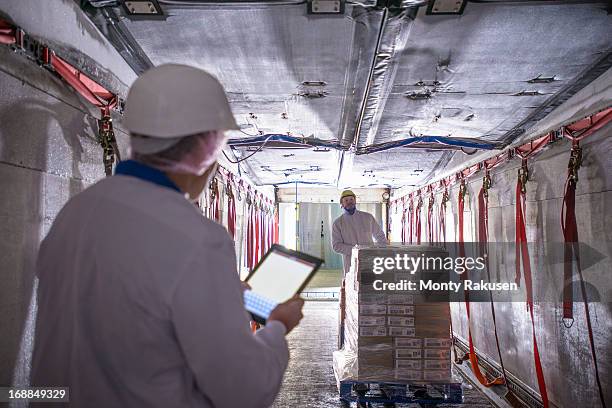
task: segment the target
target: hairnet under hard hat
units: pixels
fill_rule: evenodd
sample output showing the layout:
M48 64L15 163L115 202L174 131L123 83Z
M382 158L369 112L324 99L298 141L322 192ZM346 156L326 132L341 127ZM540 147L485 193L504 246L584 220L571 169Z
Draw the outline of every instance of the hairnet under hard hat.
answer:
M167 149L186 136L210 131L239 129L232 114L224 89L215 77L200 69L184 65L172 64L165 64L153 68L147 71L136 80L131 87L126 102L123 123L124 127L131 133L131 145L132 151L143 154L153 154Z
M185 174L190 174L199 176L203 174L211 165L215 163L227 139L223 131L211 131L183 138L179 143L157 154L145 155L133 152L134 158L161 171Z

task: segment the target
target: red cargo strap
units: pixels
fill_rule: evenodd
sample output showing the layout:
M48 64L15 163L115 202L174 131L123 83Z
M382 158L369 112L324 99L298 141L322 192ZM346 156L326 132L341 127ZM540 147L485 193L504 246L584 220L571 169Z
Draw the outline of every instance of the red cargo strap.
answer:
M247 206L248 215L247 226L246 242L247 262L247 267L250 271L253 266L253 239L254 235L253 231L254 227L254 210L249 187L245 193Z
M597 386L602 407L607 408L599 373L596 351L589 307L580 261L578 233L575 210L575 201L576 187L578 180L578 172L582 162L582 151L578 141L593 133L589 128L578 137L574 137L567 133L564 135L572 140L572 146L569 163L561 214L561 224L565 242L564 253L564 287L563 310L563 324L568 328L574 324L573 313L573 260L576 260L576 269L579 275L581 292L584 306L590 348L593 361ZM606 120L610 120L610 112ZM601 119L597 124L601 123Z
M482 185L478 195L478 203L479 221L478 223L480 254L485 260L485 265L489 282L492 281L489 267L488 248L488 192L491 186L491 180L487 163L485 161L485 174ZM499 341L494 303L491 291L489 291L491 309L496 345L502 372L502 376L497 379L502 384L507 383L507 378Z
M435 199L433 191L432 191L428 201L427 224L427 230L428 242L432 245L435 241L435 229L433 216L434 212L433 213L434 207Z
M4 44L8 45L16 43L16 27L9 23L1 19L0 20L0 44Z
M471 331L471 323L469 291L464 291L466 309L468 325L468 335L469 351L468 355L473 373L481 384L487 387L494 385L503 384L503 378L497 378L489 381L485 375L481 372L474 346ZM464 234L464 213L466 189L465 179L461 179L458 197L458 214L459 220L458 231L459 257L465 257ZM460 276L462 280L467 279L468 270Z
M414 203L412 193L409 197L408 218L408 235L407 233L409 243L411 244L414 242L413 237L414 214Z
M406 209L402 207L401 227L401 240L402 244L405 244L406 242L406 227L407 229L406 220L406 214L407 210Z
M415 240L417 245L421 245L421 211L423 203L422 197L419 190L418 195L418 199L415 211L415 223L414 227L415 233Z
M439 239L441 243L446 244L446 230L445 219L446 215L447 203L450 200L448 190L445 189L442 196L439 213Z
M50 64L60 76L74 88L77 92L94 105L100 108L106 107L111 108L115 106L117 102L116 96L67 63L53 53L50 53Z
M279 213L277 208L275 206L274 217L274 243L278 244L279 242Z
M254 204L254 212L255 222L254 235L255 233L254 240L254 254L253 267L259 262L260 252L260 244L261 244L260 240L261 234L260 230L261 226L260 221L260 212L259 205L257 202L257 197L255 193Z
M521 258L523 268L527 298L527 307L530 314L532 326L534 359L539 390L542 398L544 408L548 408L549 404L545 380L536 337L533 307L533 291L532 278L529 253L527 243L525 219L525 206L526 184L528 180L528 176L527 159L541 150L553 139L551 133L525 145L517 147L515 150L516 154L522 158L522 165L519 169L516 190L516 275L515 280L517 284L520 284Z
M232 238L235 239L236 231L236 209L235 198L233 190L233 174L228 172L227 179L226 189L226 193L228 197L228 231Z

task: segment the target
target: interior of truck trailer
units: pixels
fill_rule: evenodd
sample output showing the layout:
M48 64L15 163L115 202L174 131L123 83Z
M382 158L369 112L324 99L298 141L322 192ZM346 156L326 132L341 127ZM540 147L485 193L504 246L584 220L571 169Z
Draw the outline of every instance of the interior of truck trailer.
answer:
M612 407L612 116L612 2L599 0L0 0L0 407L312 407L537 408ZM278 300L260 289L262 285L284 293Z

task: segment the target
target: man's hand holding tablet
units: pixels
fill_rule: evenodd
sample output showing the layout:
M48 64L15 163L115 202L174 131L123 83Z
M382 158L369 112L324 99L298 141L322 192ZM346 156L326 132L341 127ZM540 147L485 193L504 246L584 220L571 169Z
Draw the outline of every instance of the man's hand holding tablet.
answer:
M298 296L295 297L285 302L278 305L270 314L267 321L271 321L275 320L281 322L285 326L287 334L300 322L303 316L302 309L304 304L304 300Z
M246 279L246 284L250 285L250 290L244 290L244 301L246 310L250 312L254 320L264 325L267 320L277 320L284 324L288 333L298 324L302 317L302 309L304 302L298 295L305 287L323 262L321 259L274 244Z

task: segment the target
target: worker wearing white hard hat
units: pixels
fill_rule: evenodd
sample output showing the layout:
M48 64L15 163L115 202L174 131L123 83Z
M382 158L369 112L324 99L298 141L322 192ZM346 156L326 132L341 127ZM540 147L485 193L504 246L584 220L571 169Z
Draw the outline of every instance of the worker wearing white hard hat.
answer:
M303 301L295 299L278 306L269 317L267 326L252 335L242 298L242 288L238 277L233 241L222 226L205 218L191 201L198 198L214 173L217 157L226 141L223 131L237 128L223 88L213 76L199 69L180 65L164 65L149 70L136 80L128 94L123 125L130 133L132 158L117 165L116 174L99 182L72 198L60 212L41 246L37 264L38 288L38 311L31 380L33 386L61 386L70 388L70 407L262 407L271 405L280 387L289 356L285 335L301 320Z

